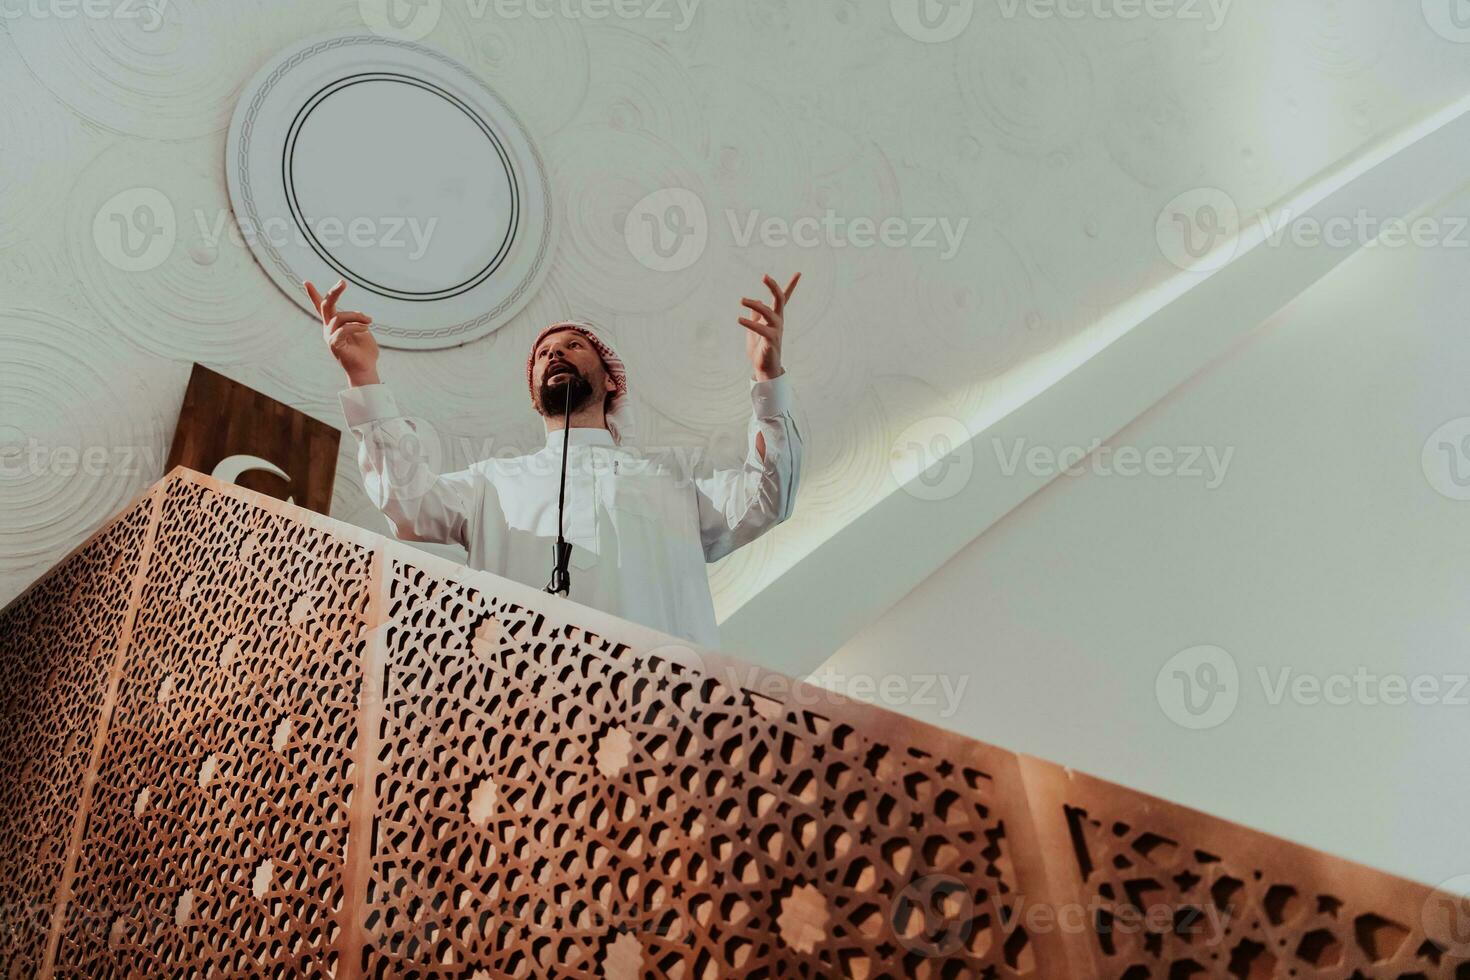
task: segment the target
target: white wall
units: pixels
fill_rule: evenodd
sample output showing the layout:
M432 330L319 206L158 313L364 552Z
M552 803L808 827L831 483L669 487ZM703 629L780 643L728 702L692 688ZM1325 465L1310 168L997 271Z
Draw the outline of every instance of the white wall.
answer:
M1457 704L1368 704L1353 693L1343 707L1288 697L1273 706L1257 671L1316 675L1367 673L1433 678L1447 696L1470 670L1470 502L1446 498L1430 484L1448 473L1437 447L1426 470L1420 450L1442 423L1470 417L1470 234L1459 225L1470 212L1470 194L1439 205L1446 244L1434 248L1367 249L1349 260L1231 351L1118 434L1109 448L1204 447L1232 454L1217 489L1187 472L1129 476L1088 464L1028 499L829 659L815 676L836 687L895 674L886 703L903 712L1431 884L1470 872L1470 686L1458 691ZM1156 674L1174 654L1205 643L1225 649L1239 667L1236 710L1216 727L1191 731L1173 722L1155 691ZM959 701L917 697L928 673L963 688ZM1470 474L1469 442L1455 450L1463 473Z

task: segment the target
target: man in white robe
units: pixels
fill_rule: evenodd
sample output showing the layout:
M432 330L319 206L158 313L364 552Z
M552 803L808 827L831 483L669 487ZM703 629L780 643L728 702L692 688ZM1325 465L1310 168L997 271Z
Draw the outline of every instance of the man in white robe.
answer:
M428 469L414 423L405 417L377 370L378 352L369 315L336 309L346 285L341 280L323 297L311 283L303 284L321 318L324 339L348 376L349 387L339 395L346 421L359 442L358 458L366 491L400 540L458 544L468 550L468 565L540 587L552 576L564 440L568 440L563 534L572 547L568 598L711 648L718 648L718 633L705 566L760 536L790 515L799 483L803 444L794 416L791 382L780 362L785 306L801 274L784 289L766 276L773 304L742 299L751 314L738 320L746 329L752 411L746 456L739 467L685 466L676 454L645 452L632 444L627 375L623 362L589 322L563 320L548 326L533 343L526 371L532 405L544 418L547 443L532 454L479 461L455 473L437 474Z

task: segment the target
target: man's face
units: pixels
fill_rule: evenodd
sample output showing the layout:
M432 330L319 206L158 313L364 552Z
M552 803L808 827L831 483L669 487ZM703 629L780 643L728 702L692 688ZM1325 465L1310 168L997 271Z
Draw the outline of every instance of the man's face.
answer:
M614 390L614 385L595 347L579 331L567 329L553 332L542 340L533 355L532 377L533 387L537 394L537 410L544 416L559 416L565 413L569 392L571 399L571 411L575 411L592 397L593 392L606 392Z

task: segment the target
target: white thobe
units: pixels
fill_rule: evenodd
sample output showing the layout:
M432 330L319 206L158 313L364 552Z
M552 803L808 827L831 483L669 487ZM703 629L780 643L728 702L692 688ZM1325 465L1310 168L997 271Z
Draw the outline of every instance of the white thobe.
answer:
M749 382L753 410L743 465L726 469L670 451L655 453L616 444L606 428L572 427L567 457L565 539L572 545L569 599L712 648L718 648L718 632L706 566L761 535L791 515L800 475L802 440L794 418L791 385L785 373L771 380ZM550 580L556 539L563 431L548 431L544 447L532 454L483 460L455 473L435 474L424 450L427 440L401 412L386 384L354 387L340 393L345 419L359 442L358 458L367 495L389 520L393 534L401 540L458 544L468 550L468 564L540 588ZM764 458L757 449L756 433L764 435Z

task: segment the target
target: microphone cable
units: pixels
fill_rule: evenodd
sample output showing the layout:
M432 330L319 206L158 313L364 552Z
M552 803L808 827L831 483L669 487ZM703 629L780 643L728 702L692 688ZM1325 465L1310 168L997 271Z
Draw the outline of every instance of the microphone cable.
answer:
M558 503L558 534L554 547L552 576L543 591L568 597L570 588L569 563L572 545L564 540L564 510L567 464L569 448L571 385L570 380L563 385L566 389L566 404L564 416L564 435Z

